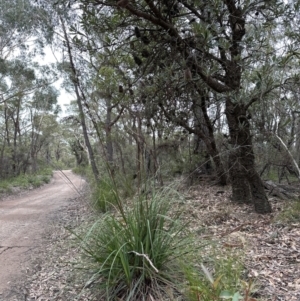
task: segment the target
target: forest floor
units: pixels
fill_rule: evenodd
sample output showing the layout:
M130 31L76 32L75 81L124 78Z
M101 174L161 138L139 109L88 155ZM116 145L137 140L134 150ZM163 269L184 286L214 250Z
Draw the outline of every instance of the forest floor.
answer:
M50 183L39 188L26 191L20 191L9 196L2 197L0 201L0 301L18 300L28 300L28 293L25 284L27 276L31 273L36 258L40 259L42 264L45 264L39 254L47 253L47 244L54 244L55 240L52 235L50 240L46 237L54 234L53 229L62 223L61 218L61 212L65 212L70 220L73 215L74 205L74 201L80 194L81 189L85 186L85 181L80 177L67 170L62 172L56 171Z
M188 199L185 205L185 216L190 222L191 227L194 233L199 233L198 237L199 241L208 238L216 242L215 247L220 254L226 252L226 250L240 254L246 270L245 279L253 279L257 290L255 296L257 300L270 301L293 301L300 300L300 222L283 222L281 218L283 212L287 206L287 201L280 200L273 197L269 197L273 210L272 214L264 215L256 214L252 206L244 205L237 205L230 201L230 197L231 193L229 187L223 188L212 186L209 183L200 187L197 186L190 190Z
M251 206L233 204L230 200L230 187L217 187L208 182L203 182L185 191L185 200L177 203L178 208L183 212L183 219L188 220L191 229L199 242L212 241L216 253L238 253L245 267L245 279L253 279L257 288L255 299L265 301L300 301L300 223L282 223L278 217L286 206L288 202L269 197L273 208L273 213L266 215L256 214ZM93 293L93 286L84 287L89 278L88 274L76 268L77 264L81 261L81 253L75 236L68 229L73 229L76 233L82 231L94 218L86 197L78 197L54 212L48 219L50 222L42 234L43 244L38 248L30 251L30 259L26 267L22 267L22 276L12 286L10 298L3 298L0 293L0 301L43 300L67 301L71 300L86 301L100 301Z

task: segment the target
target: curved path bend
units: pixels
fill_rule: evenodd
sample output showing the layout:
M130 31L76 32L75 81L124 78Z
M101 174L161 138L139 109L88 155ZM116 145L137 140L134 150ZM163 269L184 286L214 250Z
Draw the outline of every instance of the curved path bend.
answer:
M33 249L41 247L42 243L42 235L51 222L50 216L70 205L72 199L78 196L85 182L80 176L74 174L68 170L63 171L55 171L51 182L37 189L32 190L16 196L12 196L0 201L0 301L5 301L5 294L14 289L14 279L20 279L30 260L30 253Z

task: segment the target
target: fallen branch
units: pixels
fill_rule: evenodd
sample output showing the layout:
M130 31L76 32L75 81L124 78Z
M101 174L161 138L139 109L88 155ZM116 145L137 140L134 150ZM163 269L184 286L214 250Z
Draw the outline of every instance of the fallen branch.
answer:
M267 194L278 197L281 199L286 200L290 200L298 198L300 195L300 189L296 187L288 185L281 184L277 184L270 180L266 181L264 181L264 187L270 192Z

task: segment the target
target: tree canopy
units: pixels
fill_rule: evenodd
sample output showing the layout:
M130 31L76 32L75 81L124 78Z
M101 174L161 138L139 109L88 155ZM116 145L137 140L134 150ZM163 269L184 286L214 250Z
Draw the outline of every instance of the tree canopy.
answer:
M0 75L1 103L3 110L1 125L5 133L2 137L2 161L13 162L25 132L31 144L30 159L39 148L33 141L46 141L46 131L41 130L41 120L49 121L60 112L57 102L58 93L51 85L59 75L64 80L63 87L74 95L76 105L57 127L75 127L63 139L68 144L77 164L91 164L96 181L101 181L101 166L105 165L115 177L117 173L138 179L138 186L151 177L156 177L161 185L171 173L189 174L192 178L198 173L215 174L217 183L223 185L231 183L233 201L240 203L252 203L258 213L270 213L271 209L261 177L277 169L280 180L286 175L299 176L299 126L298 89L299 75L296 66L299 61L297 22L299 2L218 0L206 1L172 0L168 1L100 0L53 1L22 1L22 6L17 0L2 6ZM60 56L56 69L39 65L33 61L48 43ZM27 130L32 122L31 135ZM19 122L23 121L24 134ZM130 172L128 166L135 166ZM59 133L67 133L60 128Z

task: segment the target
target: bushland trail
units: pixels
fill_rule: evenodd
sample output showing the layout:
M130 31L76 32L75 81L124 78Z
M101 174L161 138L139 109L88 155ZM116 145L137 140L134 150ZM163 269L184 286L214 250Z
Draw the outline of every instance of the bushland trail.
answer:
M37 248L43 248L43 243L42 234L55 219L55 213L65 209L72 203L72 199L78 196L85 182L80 176L74 174L69 170L62 171L55 171L51 182L40 188L25 192L20 195L8 197L0 202L0 301L6 300L14 289L15 280L22 281L22 274L30 264L31 252Z

